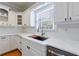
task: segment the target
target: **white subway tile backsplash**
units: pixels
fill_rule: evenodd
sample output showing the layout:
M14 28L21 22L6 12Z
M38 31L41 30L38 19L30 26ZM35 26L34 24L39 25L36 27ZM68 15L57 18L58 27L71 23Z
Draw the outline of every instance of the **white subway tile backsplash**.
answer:
M22 28L18 27L0 27L0 35L11 34L22 33Z

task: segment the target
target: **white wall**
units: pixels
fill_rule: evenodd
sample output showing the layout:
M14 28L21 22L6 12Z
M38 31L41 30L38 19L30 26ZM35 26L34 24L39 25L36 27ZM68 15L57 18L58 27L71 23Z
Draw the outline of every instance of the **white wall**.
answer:
M50 37L63 38L68 38L68 41L70 39L71 40L75 40L73 41L78 40L79 42L79 28L78 27L76 28L75 29L73 25L72 26L73 28L64 28L66 27L61 28L57 28L57 30L53 32L48 32L47 31L46 36ZM50 34L50 35L49 36L49 34Z
M0 27L0 35L13 34L22 33L23 32L23 28L19 27Z
M30 19L31 21L31 13L35 8L36 10L36 6L37 8L40 4L44 4L42 3L37 3L33 5L27 9L23 12L23 25L24 23L27 27L26 26L24 31L27 33L37 33L35 28L31 26L30 22L31 23Z

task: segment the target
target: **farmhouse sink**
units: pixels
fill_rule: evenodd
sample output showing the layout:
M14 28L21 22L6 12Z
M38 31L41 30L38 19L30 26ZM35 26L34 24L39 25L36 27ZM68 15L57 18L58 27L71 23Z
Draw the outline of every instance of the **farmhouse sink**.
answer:
M46 37L37 35L30 35L32 36L28 36L30 37L37 40L43 41L49 38Z

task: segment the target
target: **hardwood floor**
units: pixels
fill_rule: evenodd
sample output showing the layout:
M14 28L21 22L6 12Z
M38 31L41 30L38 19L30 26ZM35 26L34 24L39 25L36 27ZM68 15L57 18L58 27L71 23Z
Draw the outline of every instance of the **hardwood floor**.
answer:
M22 56L22 53L17 49L10 51L3 54L0 56Z

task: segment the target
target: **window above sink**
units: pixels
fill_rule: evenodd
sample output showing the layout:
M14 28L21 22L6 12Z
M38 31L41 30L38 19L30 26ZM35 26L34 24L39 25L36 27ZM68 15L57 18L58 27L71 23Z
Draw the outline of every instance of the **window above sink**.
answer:
M31 20L31 25L35 25L33 26L37 29L36 30L40 31L44 30L42 31L46 31L45 32L54 30L54 4L52 3L44 3L44 5L43 3L41 7L36 9L32 11L32 20L31 18L32 22ZM38 7L39 7L39 6L38 5Z

